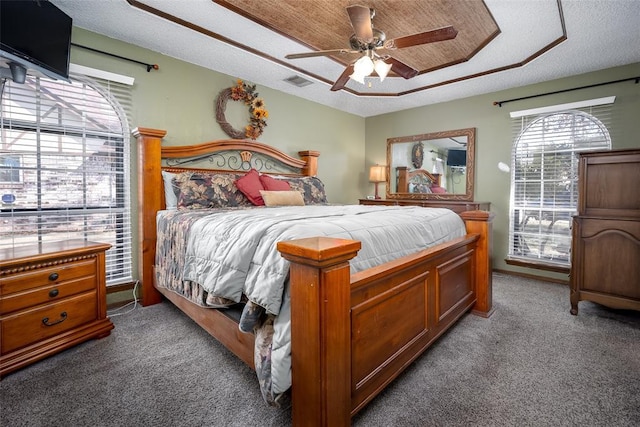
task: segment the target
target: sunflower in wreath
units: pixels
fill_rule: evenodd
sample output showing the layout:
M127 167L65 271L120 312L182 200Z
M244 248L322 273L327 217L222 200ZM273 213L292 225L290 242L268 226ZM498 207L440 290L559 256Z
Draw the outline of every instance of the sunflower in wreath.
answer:
M240 139L247 138L256 140L262 134L267 124L266 119L270 116L263 100L256 91L256 86L247 84L240 79L238 79L235 86L224 90L219 95L216 104L216 119L223 129L230 137ZM249 107L249 124L246 125L243 130L236 130L227 122L224 113L226 107L226 103L229 99L242 102Z

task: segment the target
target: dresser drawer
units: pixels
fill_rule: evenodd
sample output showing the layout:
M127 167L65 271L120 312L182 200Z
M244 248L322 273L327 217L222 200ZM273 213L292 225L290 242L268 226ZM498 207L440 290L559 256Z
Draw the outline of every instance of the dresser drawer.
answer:
M600 238L603 233L608 234L614 233L621 235L626 235L631 239L640 240L640 222L638 221L622 219L607 219L583 217L578 217L577 220L581 221L581 232L579 237L583 238L596 239Z
M57 284L79 278L89 276L96 276L96 258L90 258L88 259L70 262L50 267L42 268L10 275L6 277L0 277L0 296L4 296L16 292L22 292L31 289L53 284Z
M95 292L88 292L77 296L68 298L59 302L20 312L0 318L2 333L2 343L1 352L4 354L73 329L83 324L88 323L97 319L97 300Z
M70 296L95 289L95 284L96 278L94 274L56 284L52 284L32 289L22 292L17 292L0 297L0 315L8 314L12 312L46 303L52 303Z

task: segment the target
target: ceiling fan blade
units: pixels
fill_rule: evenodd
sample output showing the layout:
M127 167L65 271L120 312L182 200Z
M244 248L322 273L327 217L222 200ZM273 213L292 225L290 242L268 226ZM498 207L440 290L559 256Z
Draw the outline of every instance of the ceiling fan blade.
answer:
M342 54L348 54L359 53L358 51L345 49L334 49L330 50L323 50L311 52L295 54L289 54L284 57L287 59L295 59L311 57L324 56L328 56Z
M388 57L385 61L392 64L391 70L405 79L409 79L415 77L418 73L418 71L404 63L392 57Z
M424 44L453 39L457 36L458 31L451 26L445 27L429 31L408 36L401 37L387 41L383 47L390 49L396 48L399 49Z
M349 15L356 37L364 42L369 43L373 40L373 35L371 19L371 11L369 7L358 5L353 5L346 8Z
M340 90L345 86L348 81L350 77L349 76L354 72L354 68L353 64L349 64L351 65L348 65L340 76L335 82L333 86L332 86L330 90L332 91L336 91Z

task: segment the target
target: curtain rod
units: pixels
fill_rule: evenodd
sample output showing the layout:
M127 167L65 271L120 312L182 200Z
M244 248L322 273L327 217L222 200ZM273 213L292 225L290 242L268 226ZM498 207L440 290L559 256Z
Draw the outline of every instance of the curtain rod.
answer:
M142 65L146 66L148 73L153 69L158 71L159 67L157 64L150 64L139 61L121 56L107 52L74 43L70 45L81 48L113 57L117 58L136 63Z
M506 100L500 101L494 101L493 103L494 107L496 105L502 108L502 104L510 102L528 99L549 95L561 93L576 90L589 88L628 81L635 80L635 84L638 84L640 81L640 76L635 77L612 81L589 85L575 88L567 89L551 92L523 97Z

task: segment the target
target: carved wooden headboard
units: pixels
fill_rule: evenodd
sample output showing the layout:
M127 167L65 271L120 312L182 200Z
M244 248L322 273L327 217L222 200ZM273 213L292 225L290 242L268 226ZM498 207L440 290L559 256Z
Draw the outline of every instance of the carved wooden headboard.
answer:
M162 146L161 142L167 131L139 127L132 132L137 139L138 159L138 190L139 264L139 279L142 285L143 305L150 305L161 301L161 295L153 286L156 239L156 216L158 211L165 208L164 186L161 174L162 170L178 172L182 170L203 170L185 167L185 160L196 158L205 159L211 163L211 167L205 169L223 172L246 171L251 167L271 173L283 173L270 167L272 161L290 168L290 172L283 174L294 176L313 176L317 174L319 151L298 151L299 159L294 158L273 147L257 142L245 140L220 140L185 146ZM231 163L229 157L223 157L219 154L227 151L236 152ZM166 165L161 164L164 158Z
M427 184L440 186L440 182L441 174L433 174L423 169L409 171L406 166L396 167L397 183L397 192L402 193L408 193L410 189L409 187L410 183Z

